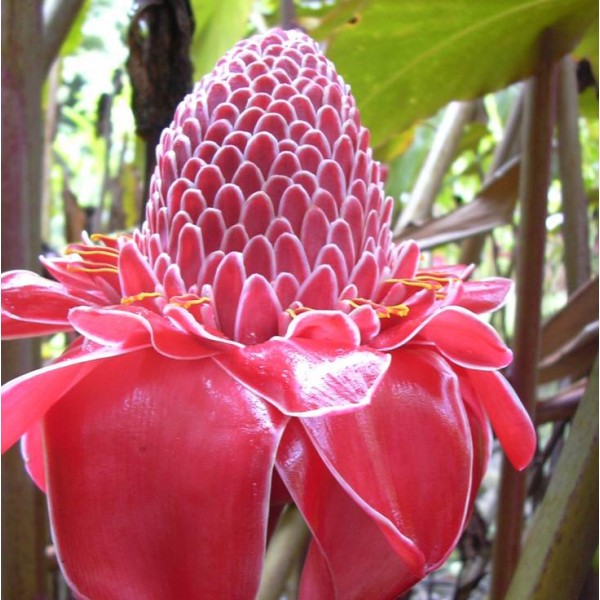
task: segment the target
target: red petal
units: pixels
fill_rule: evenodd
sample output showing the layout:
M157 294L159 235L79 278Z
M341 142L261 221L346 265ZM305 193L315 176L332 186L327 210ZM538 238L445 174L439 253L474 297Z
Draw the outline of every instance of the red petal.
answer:
M43 323L38 323L16 320L2 313L1 318L1 324L2 340L14 339L37 336L50 335L57 333L71 331L72 327L69 325L50 325Z
M320 265L313 270L304 282L298 293L298 300L302 305L315 309L332 309L336 306L338 297L338 288L336 274L330 265Z
M211 339L202 339L174 327L169 320L149 310L139 309L132 310L98 309L79 308L71 311L70 318L76 330L86 337L102 345L122 348L152 346L160 353L168 357L184 359L197 359L212 355L219 351Z
M215 360L233 377L243 385L270 402L285 414L292 415L314 416L334 411L343 411L368 403L389 362L388 356L360 347L345 346L326 340L273 338L267 342L219 355Z
M167 598L230 598L255 596L259 581L265 544L272 469L283 420L243 387L224 374L210 359L195 361L174 361L147 350L102 362L52 409L44 420L49 500L54 538L62 568L76 592L88 598L119 598L123 600L163 600Z
M21 439L21 450L26 469L28 473L37 486L44 492L46 491L46 481L44 460L43 451L43 444L41 423L37 422Z
M285 337L289 339L298 338L335 342L341 346L359 346L360 342L360 332L352 319L348 316L338 311L315 310L304 313L293 319L286 333Z
M59 360L48 366L10 381L2 387L2 453L9 448L38 422L56 401L57 401L93 369L96 361L119 355L134 350L110 349L99 347L96 344L79 339L71 347ZM44 393L35 393L41 389Z
M399 279L406 278L408 279L413 278L417 270L420 257L420 251L418 245L411 239L396 246L395 251L397 253L396 258L396 265L394 270L392 276Z
M155 276L146 258L141 253L138 247L132 242L128 242L122 247L119 258L119 277L123 296L132 296L146 292L154 292L157 281Z
M329 226L327 219L323 211L316 207L311 207L306 213L302 222L301 239L309 264L312 267L319 252L326 242Z
M512 388L500 374L494 372L478 371L467 371L467 376L473 387L478 399L482 404L487 414L507 456L517 470L522 470L529 464L535 452L536 446L536 433L529 416Z
M276 268L278 273L285 272L292 274L300 284L304 281L310 272L307 258L301 243L294 234L284 233L277 238L274 246L275 252Z
M461 376L463 370L458 367L457 372L459 376L460 391L468 420L471 434L473 449L473 474L471 496L469 503L473 507L482 480L486 472L491 453L492 439L492 433L488 417L471 384L467 376Z
M437 312L427 322L422 332L425 337L434 342L439 349L448 359L461 366L473 369L498 369L506 366L512 361L512 353L491 326L481 321L468 311L458 307L448 307Z
M478 314L496 310L504 304L507 295L512 288L512 280L496 277L470 282L463 282L461 293L456 304Z
M395 531L383 518L375 516L354 500L334 478L322 461L297 421L291 421L284 434L277 455L278 471L307 522L314 536L302 573L300 596L302 600L322 598L341 600L361 600L367 598L395 598L424 576L424 563L422 554L411 542ZM381 528L386 528L389 535L385 534Z
M395 532L395 536L408 538L423 552L428 571L435 568L445 560L456 544L470 509L473 451L469 426L458 388L458 379L445 360L432 350L403 350L394 353L391 366L374 395L371 404L356 411L301 421L321 457L339 483L380 525Z
M150 345L150 335L141 318L135 314L124 310L81 307L71 310L70 319L74 329L87 338L103 346L124 347L133 345L140 346Z
M224 257L216 272L213 289L214 291L214 305L217 310L220 328L227 337L234 340L234 331L237 307L246 275L243 263L243 258L241 253L232 253Z
M273 206L268 196L263 192L256 192L246 200L241 211L240 222L245 228L249 238L265 233L274 217Z
M273 289L262 275L253 274L244 283L240 297L236 318L235 329L235 340L243 344L249 345L264 342L278 333L278 317L282 310L278 300Z
M91 305L90 301L74 295L62 284L49 280L29 271L10 271L1 276L2 336L5 339L47 334L62 331L68 331L72 329L68 319L68 313L71 308L83 305Z

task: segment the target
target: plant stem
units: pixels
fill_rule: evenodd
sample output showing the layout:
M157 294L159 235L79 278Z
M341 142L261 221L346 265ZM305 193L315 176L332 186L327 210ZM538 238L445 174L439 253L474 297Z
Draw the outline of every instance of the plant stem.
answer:
M310 533L301 515L295 506L290 505L283 514L269 544L265 559L261 582L257 598L259 600L278 600L285 587L286 580L294 565L304 554Z
M40 251L40 207L42 160L42 120L41 105L43 45L42 40L41 1L5 0L2 4L2 188L2 270L27 268L36 271L36 257ZM23 468L19 448L15 447L2 456L2 598L26 599L43 596L47 590L43 549L46 541L46 528L43 522L45 511L41 494L32 484ZM2 343L2 380L10 380L39 366L39 344L32 340L16 340Z
M579 115L577 83L574 60L568 54L560 61L557 111L559 168L562 188L564 221L563 228L567 290L570 295L590 278L590 256L588 240L588 226L587 199L582 177L578 119Z
M476 101L454 102L449 104L437 132L430 151L416 181L407 205L402 212L394 228L393 234L396 238L409 223L418 223L429 217L434 200L443 182L444 177L455 157L465 125L473 119L477 106Z
M84 4L84 0L44 0L43 7L43 51L42 56L44 73L48 72L52 64L58 55L62 44L69 32L79 12L82 8Z
M44 130L44 141L42 159L42 183L40 216L41 220L40 231L42 241L50 244L50 221L52 197L51 174L54 138L56 134L59 108L58 103L58 90L61 80L61 60L57 59L52 63L47 76L47 96L45 109Z
M280 24L283 29L292 29L295 25L296 15L295 6L293 0L281 0L280 5L281 9L281 13Z
M504 132L504 136L497 146L495 150L491 165L483 183L483 187L493 179L501 168L512 158L518 154L519 148L519 133L521 125L523 109L523 102L524 92L521 90L518 97L512 107ZM484 244L488 234L482 233L466 239L461 246L461 254L459 262L463 264L479 263Z
M510 374L511 381L526 409L532 416L535 410L537 378L537 368L540 351L541 306L543 283L545 241L546 237L547 193L550 181L551 145L554 121L555 75L556 70L549 58L550 36L542 35L540 42L540 51L537 73L527 83L524 109L523 136L523 151L520 192L521 204L521 221L518 232L516 281L517 300L514 347L514 360ZM517 564L521 541L523 511L526 494L526 482L525 473L517 473L504 458L503 464L497 530L494 551L491 600L501 600L505 595Z

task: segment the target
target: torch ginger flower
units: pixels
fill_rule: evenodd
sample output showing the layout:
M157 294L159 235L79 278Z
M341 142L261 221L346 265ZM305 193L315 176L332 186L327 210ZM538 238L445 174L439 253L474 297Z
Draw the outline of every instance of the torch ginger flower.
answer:
M80 334L59 360L9 383L3 389L2 420L3 451L21 438L29 474L47 494L55 544L65 576L81 599L252 599L257 592L269 527L283 503L295 501L313 537L303 569L300 596L305 599L393 599L445 561L463 531L486 467L491 444L490 422L515 468L525 468L535 449L535 433L521 404L497 370L509 364L512 355L492 328L474 315L498 308L510 287L506 280L465 281L471 270L460 266L421 271L416 243L392 244L390 229L392 199L384 197L379 164L372 159L368 136L348 87L314 43L302 33L275 31L237 44L178 106L172 125L162 133L144 225L130 235L85 237L62 257L41 260L56 282L22 270L2 275L3 335L12 338L74 330Z

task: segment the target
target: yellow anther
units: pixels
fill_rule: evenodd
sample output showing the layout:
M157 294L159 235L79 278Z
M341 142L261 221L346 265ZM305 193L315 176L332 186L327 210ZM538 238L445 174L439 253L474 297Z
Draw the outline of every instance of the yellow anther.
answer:
M360 298L353 299L345 299L344 302L348 303L353 308L358 308L362 306L367 305L374 309L378 318L391 318L391 316L395 316L404 317L408 315L409 311L409 307L403 304L388 306L382 305L368 299Z
M387 310L392 314L396 316L403 317L407 316L410 312L410 308L407 306L403 304L398 304L398 305L387 307Z
M138 294L122 298L121 300L121 304L128 305L132 304L137 301L141 301L147 298L153 298L162 296L162 294L155 292L143 292Z

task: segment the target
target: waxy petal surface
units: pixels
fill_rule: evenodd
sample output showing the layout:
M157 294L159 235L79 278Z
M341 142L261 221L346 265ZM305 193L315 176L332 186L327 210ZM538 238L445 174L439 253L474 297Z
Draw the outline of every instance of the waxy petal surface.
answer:
M227 598L243 600L254 597L258 586L264 551L272 466L284 419L240 385L233 382L210 358L198 361L176 361L159 356L150 349L102 361L50 410L44 420L48 492L54 537L60 563L65 565L70 583L84 597L102 600L161 600L168 598Z
M468 371L467 376L473 387L491 422L492 426L513 466L518 470L524 469L531 461L536 449L536 434L530 418L522 403L504 377L496 372L478 371Z
M465 308L477 314L484 313L498 309L505 303L507 295L511 290L513 286L511 281L507 279L498 277L495 277L474 281L463 282L462 292L456 303L456 304Z
M71 308L93 303L80 295L75 295L66 287L59 283L42 277L32 272L20 270L4 273L1 277L2 337L6 339L48 334L72 329L68 319L68 313Z
M458 379L444 359L434 352L423 349L411 350L393 353L392 364L373 397L371 404L359 411L302 420L303 425L321 457L337 480L358 503L369 507L414 543L423 552L428 571L435 568L445 560L462 532L472 485L473 450L467 417L461 400ZM423 506L427 506L428 519L423 519Z
M125 348L132 346L138 347L152 345L156 351L163 355L171 358L188 359L195 359L207 357L219 352L212 340L191 336L175 326L162 316L144 309L130 310L122 310L91 308L78 308L71 311L70 320L76 330L87 338L103 345Z
M273 338L267 343L250 346L219 355L214 358L235 380L276 406L284 414L298 416L313 416L335 411L344 411L368 404L377 385L383 376L389 364L389 356L360 347L344 346L322 340Z
M37 422L21 439L21 451L25 466L28 473L36 485L44 492L46 492L46 486L45 465L41 422Z
M136 348L119 349L103 347L81 338L74 342L66 354L53 363L36 371L18 377L2 386L1 406L2 424L2 453L8 449L43 417L45 413L84 377L94 369L98 363L115 356L136 350Z
M358 600L368 598L396 598L425 575L425 563L423 555L414 544L403 536L384 518L368 507L357 502L335 478L317 453L311 441L299 423L292 420L286 429L277 454L277 470L305 519L314 537L305 562L301 578L300 599L326 598L333 600Z
M473 369L498 369L506 366L512 361L512 353L506 346L494 329L481 321L468 311L459 307L449 307L438 312L428 321L423 329L424 336L429 340L434 342L439 349L448 359L461 366Z
M1 316L1 321L2 339L6 340L48 335L64 332L71 331L72 327L68 324L62 325L54 325L43 323L24 321L12 318L8 315L3 313Z

